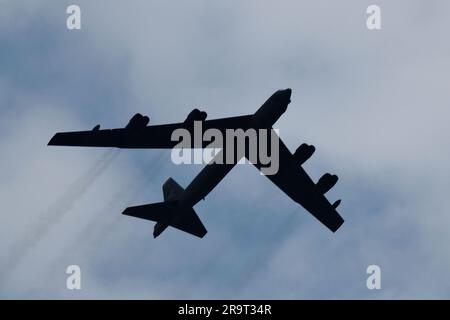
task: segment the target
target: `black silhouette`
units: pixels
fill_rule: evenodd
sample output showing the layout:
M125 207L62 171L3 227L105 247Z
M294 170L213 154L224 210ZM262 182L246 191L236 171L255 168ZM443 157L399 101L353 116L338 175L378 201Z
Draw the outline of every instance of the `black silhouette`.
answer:
M193 121L202 121L203 132L211 128L217 129L225 135L225 129L271 129L274 124L287 109L291 95L291 89L284 89L276 92L252 115L210 120L206 120L207 114L196 109L192 111L184 122L172 124L148 126L150 119L139 114L134 115L125 128L108 130L100 130L99 124L90 131L58 133L50 140L49 145L131 148L173 148L178 142L170 140L172 133L175 129L184 128L193 133ZM206 197L228 173L243 156L249 158L247 145L245 153L241 155L236 152L233 163L222 164L211 161L193 180L185 190L170 177L163 185L164 202L126 208L123 214L157 222L154 228L153 234L155 238L159 235L169 226L173 227L202 238L207 232L193 208L198 202ZM342 200L337 200L333 205L323 195L335 185L338 179L336 175L324 174L316 184L300 166L313 155L315 148L311 145L303 144L292 154L284 143L279 139L279 167L277 173L266 176L291 198L302 206L334 233L345 222L336 210ZM214 143L208 142L203 142L202 147L208 147L223 148L216 157L221 157L226 151L226 146L215 140ZM258 158L253 164L260 170L267 166ZM194 147L194 140L190 146Z

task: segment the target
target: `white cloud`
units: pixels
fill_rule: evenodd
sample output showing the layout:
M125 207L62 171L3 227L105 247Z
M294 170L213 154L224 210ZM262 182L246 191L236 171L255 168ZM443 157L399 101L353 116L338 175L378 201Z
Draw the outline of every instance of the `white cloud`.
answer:
M171 230L155 242L151 237L151 224L117 216L124 206L161 200L160 185L170 175L185 186L199 169L170 166L142 177L142 173L154 168L152 153L122 152L112 168L99 178L61 222L24 259L9 284L10 295L19 297L112 298L149 297L250 298L359 298L448 297L446 269L450 266L450 259L443 244L448 242L446 197L450 190L447 118L449 50L444 31L448 30L447 3L430 1L425 8L420 1L378 1L382 9L383 30L370 33L365 27L365 10L369 2L353 1L340 2L258 1L215 3L194 0L188 3L135 1L131 4L117 1L80 1L84 27L79 35L57 32L51 36L60 39L57 47L80 42L80 55L60 48L55 54L61 62L76 59L83 67L92 62L125 71L126 81L108 82L114 73L97 74L103 68L94 69L96 82L107 83L101 90L80 85L79 94L101 103L86 110L65 95L47 90L38 97L13 88L18 84L2 76L0 91L3 105L0 123L2 153L0 195L4 214L1 218L1 258L5 259L5 249L20 239L28 224L35 219L99 158L101 150L47 148L44 144L56 130L92 127L92 113L112 126L135 112L150 113L153 122L181 121L193 107L202 107L213 117L252 113L276 88L293 87L293 103L279 123L281 134L292 150L304 141L315 144L318 152L305 166L316 180L324 170L336 171L342 180L329 196L344 198L340 210L347 222L334 236L284 196L253 168L237 167L197 209L210 232L202 242ZM56 29L61 9L50 1L38 6L8 5L2 16L20 34L24 29L16 24L50 16ZM75 260L84 266L86 286L81 293L69 292L59 285L65 282L63 267ZM380 264L384 276L382 292L369 292L365 287L365 270L368 264ZM108 89L125 96L122 106L114 101ZM80 68L81 80L93 77L93 70ZM299 213L291 224L290 211ZM26 19L11 19L21 12ZM65 71L76 72L69 65Z

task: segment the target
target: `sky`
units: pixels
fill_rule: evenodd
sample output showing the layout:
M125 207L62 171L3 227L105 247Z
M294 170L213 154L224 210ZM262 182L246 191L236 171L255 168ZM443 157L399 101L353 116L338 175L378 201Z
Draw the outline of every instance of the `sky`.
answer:
M448 40L450 2L442 0L367 1L363 0L327 1L269 0L193 1L76 1L44 0L39 2L0 0L0 299L294 299L450 299L449 211L446 202L450 193L450 137L448 127L450 92L450 44ZM253 113L274 91L290 87L293 91L291 104L276 126L291 151L304 142L317 146L315 155L303 166L315 181L325 172L339 175L340 181L326 196L332 201L342 199L339 211L346 223L334 234L287 197L251 166L237 166L195 209L209 232L202 240L170 228L153 240L153 223L120 215L125 207L162 201L162 183L171 176L185 188L203 166L172 164L169 150L129 150L47 147L48 140L58 131L88 130L101 123L102 128L124 127L136 112L148 115L152 124L183 121L193 107L207 111L209 119ZM82 273L82 290L66 289L66 267L78 264ZM373 3L381 7L382 30L368 31L366 8ZM73 3L81 7L81 30L66 29L66 8ZM378 265L381 270L381 290L369 290L366 285L368 265Z

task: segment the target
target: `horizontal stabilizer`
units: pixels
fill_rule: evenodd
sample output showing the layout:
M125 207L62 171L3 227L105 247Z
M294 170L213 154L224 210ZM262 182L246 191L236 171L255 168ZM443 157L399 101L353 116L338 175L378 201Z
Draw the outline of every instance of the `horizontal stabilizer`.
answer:
M172 211L176 206L176 202L160 202L156 203L126 208L122 214L152 221L159 222L167 218Z
M193 208L189 208L186 212L183 212L176 217L170 224L173 227L196 236L202 238L206 235L207 231L200 219L195 212Z
M171 226L180 230L196 236L202 238L206 235L207 231L200 219L195 212L193 208L182 208L178 206L176 201L169 201L126 208L122 214L165 224L167 226Z

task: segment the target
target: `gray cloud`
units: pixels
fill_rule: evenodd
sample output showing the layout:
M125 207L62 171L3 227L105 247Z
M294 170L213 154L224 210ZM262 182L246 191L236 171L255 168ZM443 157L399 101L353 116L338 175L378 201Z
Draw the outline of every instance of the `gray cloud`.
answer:
M118 150L110 150L97 160L91 168L71 185L68 188L65 193L47 208L44 213L39 215L39 220L30 224L21 238L9 248L9 252L6 257L5 262L1 269L6 273L1 274L0 278L2 283L6 282L8 277L8 273L13 271L22 260L24 256L34 249L39 242L46 236L51 229L55 227L76 204L98 178L108 167L118 154Z
M2 51L0 83L0 129L2 146L0 200L2 204L0 257L3 264L6 260L6 248L22 239L29 221L39 221L42 212L94 163L101 150L46 148L45 144L55 131L89 128L100 122L104 127L122 126L134 112L148 113L154 123L180 121L195 106L206 110L211 118L251 113L277 88L293 87L293 102L278 124L283 138L293 150L303 141L317 145L317 153L305 166L316 180L325 171L336 172L342 180L328 195L329 199L344 198L340 210L346 221L341 231L332 235L250 167L237 167L196 209L210 232L204 242L170 230L155 242L151 236L151 224L118 216L124 206L161 201L160 184L170 175L185 187L201 167L157 166L159 151L124 152L71 209L65 218L25 257L10 280L3 297L126 298L392 298L448 298L450 257L444 244L448 242L448 212L445 201L450 190L449 179L448 91L449 50L446 38L448 5L442 1L429 1L425 7L421 1L377 1L382 8L383 30L370 33L365 27L365 10L369 1L317 2L288 1L266 2L255 1L214 3L198 0L183 4L167 1L134 1L132 5L121 1L81 1L84 28L76 34L64 29L65 3L48 1L28 5L10 2L2 7L0 37L8 50ZM83 267L83 291L70 293L64 287L66 265L76 263ZM377 293L365 289L366 268L368 264L380 264L383 274L383 289Z

